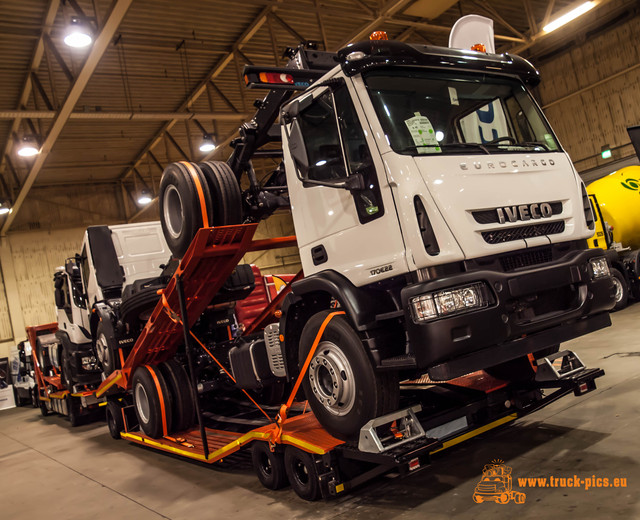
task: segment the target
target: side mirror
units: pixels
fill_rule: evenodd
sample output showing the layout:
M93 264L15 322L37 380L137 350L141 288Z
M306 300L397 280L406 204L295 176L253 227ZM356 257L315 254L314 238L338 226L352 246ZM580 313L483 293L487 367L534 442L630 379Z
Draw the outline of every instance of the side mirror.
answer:
M297 119L293 119L290 126L290 132L288 135L288 144L290 152L296 166L299 171L300 175L303 179L307 177L309 169L309 161L299 123Z

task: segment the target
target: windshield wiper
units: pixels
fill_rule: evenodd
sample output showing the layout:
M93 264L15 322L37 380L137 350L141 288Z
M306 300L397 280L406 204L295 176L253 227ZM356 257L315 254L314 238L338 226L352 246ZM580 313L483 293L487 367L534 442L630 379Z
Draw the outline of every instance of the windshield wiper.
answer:
M440 143L436 145L431 144L415 145L408 146L400 150L397 150L397 153L403 153L409 151L418 150L422 148L430 148L434 149L439 148L443 150L467 149L471 148L473 149L480 150L486 154L490 154L490 153L485 146L479 143L463 143L457 142L455 143Z
M535 151L550 151L550 149L546 143L540 142L535 142L523 141L525 142L505 143L485 143L485 145L483 146L500 148L501 147L505 147L505 151L508 151L512 148L525 148L523 149L531 148Z

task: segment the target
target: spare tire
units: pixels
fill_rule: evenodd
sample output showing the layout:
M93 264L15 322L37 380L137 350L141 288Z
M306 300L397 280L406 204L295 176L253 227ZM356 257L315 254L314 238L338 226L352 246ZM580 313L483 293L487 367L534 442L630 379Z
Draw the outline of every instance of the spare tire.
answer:
M209 218L211 211L211 196L206 179L198 166L191 162L170 163L164 171L160 185L159 198L159 204L161 223L165 239L173 254L179 258L184 255L197 231L204 225L210 225Z
M240 187L236 178L232 170L227 163L219 161L201 162L199 166L205 177L212 197L212 205L213 213L210 213L210 221L212 226L221 226L242 224L242 201Z

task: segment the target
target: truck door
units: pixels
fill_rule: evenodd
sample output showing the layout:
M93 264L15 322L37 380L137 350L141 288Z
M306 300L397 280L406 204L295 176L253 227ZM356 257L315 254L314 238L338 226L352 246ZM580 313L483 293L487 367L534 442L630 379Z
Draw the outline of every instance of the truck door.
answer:
M358 286L406 272L405 250L391 192L385 177L382 161L372 140L368 125L363 126L364 116L361 108L354 105L346 83L335 88L320 90L313 94L313 99L296 115L295 120L283 133L287 178L292 209L302 264L306 275L325 270L333 270L342 274ZM294 124L298 126L308 166L303 176L293 163L294 149L302 143L294 142L289 131ZM353 175L362 176L362 189L344 189L345 183Z

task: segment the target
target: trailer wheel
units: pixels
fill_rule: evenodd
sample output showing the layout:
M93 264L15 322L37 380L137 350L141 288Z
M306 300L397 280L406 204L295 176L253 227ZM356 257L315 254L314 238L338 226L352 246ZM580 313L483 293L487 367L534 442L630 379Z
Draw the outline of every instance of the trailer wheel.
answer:
M39 405L39 401L37 387L33 386L30 390L30 395L31 403L33 408L38 408Z
M327 325L302 382L305 394L313 411L320 422L332 436L347 440L357 438L360 428L369 420L397 409L399 401L399 386L397 372L380 373L375 371L358 335L343 316L336 316ZM322 323L331 311L323 311L314 315L307 323L302 331L299 348L299 366L303 365L313 344Z
M173 401L172 418L173 429L176 431L182 431L187 429L194 424L196 411L192 396L190 379L182 365L174 359L162 363L158 366L167 383Z
M39 405L41 413L41 415L45 417L49 415L50 413L49 408L48 410L46 401L40 401Z
M616 290L615 297L615 305L613 309L615 311L621 310L627 306L629 295L629 291L627 282L623 274L619 270L615 268L611 268L610 270L613 282Z
M210 221L212 225L217 226L233 225L242 223L242 200L240 188L235 176L232 170L227 163L219 161L211 161L198 164L206 179L212 199L212 213L210 213Z
M97 326L96 335L96 339L95 346L96 356L101 364L104 374L107 376L116 370L117 366L117 349L108 338L103 325L101 321Z
M252 450L252 463L258 477L263 486L269 489L274 490L280 489L286 486L288 482L282 453L276 451L272 452L267 442L255 441Z
M188 166L182 163L171 163L165 169L162 176L159 193L159 206L161 223L165 239L172 252L176 257L181 258L187 250L195 234L203 225L203 215L211 215L211 196L206 179L196 164L192 163ZM190 169L191 167L195 172L196 181L195 182ZM195 186L197 180L200 190ZM202 199L199 194L201 189Z
M81 423L81 405L79 400L73 396L69 396L67 404L68 410L68 416L70 423L71 427L78 427Z
M299 497L308 501L314 501L320 498L320 487L318 474L315 461L312 455L292 446L289 445L285 447L284 464L287 476L292 488Z
M146 435L153 438L158 438L171 431L171 412L172 408L171 395L166 382L161 372L155 367L146 365L137 368L132 379L132 385L136 414L141 428Z
M117 440L121 438L121 432L124 431L124 423L122 415L122 408L114 401L107 401L106 410L106 420L111 437Z

